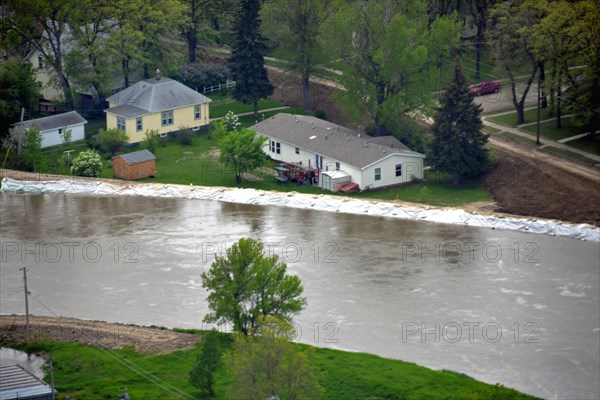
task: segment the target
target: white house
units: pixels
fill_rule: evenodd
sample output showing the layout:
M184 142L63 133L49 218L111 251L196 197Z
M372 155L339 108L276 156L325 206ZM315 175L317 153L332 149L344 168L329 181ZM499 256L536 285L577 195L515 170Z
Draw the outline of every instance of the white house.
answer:
M42 135L42 148L63 144L64 142L64 134L67 130L71 130L71 141L85 140L84 126L87 122L84 118L75 111L72 111L64 113L22 122L22 126L26 129L33 127L37 128ZM14 126L21 126L21 123L18 123Z
M423 162L425 155L411 150L396 138L391 136L372 137L315 117L280 113L256 124L250 128L268 139L263 151L273 159L284 162L294 162L310 168L317 168L321 171L342 171L351 177L351 182L356 183L362 189L385 187L409 182L413 179L423 179ZM329 176L328 182L334 177Z

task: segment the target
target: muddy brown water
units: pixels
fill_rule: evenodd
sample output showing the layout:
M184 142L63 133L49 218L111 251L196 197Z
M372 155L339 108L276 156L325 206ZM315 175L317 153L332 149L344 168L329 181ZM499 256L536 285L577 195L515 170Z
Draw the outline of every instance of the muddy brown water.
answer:
M1 314L24 313L21 267L27 266L31 313L42 315L58 315L115 322L187 328L207 328L201 321L207 310L199 273L207 270L215 258L241 237L250 236L265 241L265 249L288 263L289 272L301 276L309 306L296 319L297 340L307 344L372 353L413 362L433 368L455 370L490 383L499 383L544 398L599 398L600 301L600 247L598 243L535 234L276 207L267 207L194 200L129 197L94 197L70 195L25 195L0 192Z

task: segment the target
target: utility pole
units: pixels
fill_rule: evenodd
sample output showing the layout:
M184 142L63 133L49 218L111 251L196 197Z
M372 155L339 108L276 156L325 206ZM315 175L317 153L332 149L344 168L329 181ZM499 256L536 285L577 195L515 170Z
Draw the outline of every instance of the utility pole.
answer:
M25 336L26 340L30 332L29 317L28 297L29 293L27 287L27 278L26 271L27 271L25 267L24 267L20 269L24 270L23 271L24 286L25 296L26 319Z
M55 394L56 392L54 388L54 384L53 367L53 357L51 353L50 356L50 361L49 359L50 367L50 376L51 384L52 396L52 400L56 399L55 398Z
M541 95L541 83L540 74L538 70L538 76L537 105L537 117L536 138L536 144L540 146L540 117L541 111L540 107Z

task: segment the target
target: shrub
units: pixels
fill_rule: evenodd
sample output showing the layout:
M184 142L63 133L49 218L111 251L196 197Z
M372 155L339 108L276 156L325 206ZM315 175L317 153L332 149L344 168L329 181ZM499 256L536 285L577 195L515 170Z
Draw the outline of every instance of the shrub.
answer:
M314 112L314 116L317 118L325 120L327 119L327 115L325 110L321 109L316 109Z
M143 142L142 141L142 146L147 149L151 152L155 152L156 149L160 142L160 138L157 130L152 130L148 131L148 129L145 133L145 138Z
M239 121L239 117L230 110L226 114L223 119L223 124L225 128L228 132L233 131L239 130L241 124Z
M178 135L180 144L185 145L191 145L193 140L194 134L192 130L190 128L186 127L180 127L179 133Z
M93 177L98 177L100 176L103 165L101 156L93 150L89 150L81 152L77 155L73 161L71 168L71 173L76 176Z
M229 71L227 67L223 65L211 63L194 63L186 65L179 70L179 80L185 85L198 90L202 90L204 86L218 85L218 84L223 83L228 79Z
M120 149L121 145L127 141L127 137L126 133L122 130L116 128L112 128L107 130L102 130L100 131L98 140L104 151L105 151L111 156L113 155Z

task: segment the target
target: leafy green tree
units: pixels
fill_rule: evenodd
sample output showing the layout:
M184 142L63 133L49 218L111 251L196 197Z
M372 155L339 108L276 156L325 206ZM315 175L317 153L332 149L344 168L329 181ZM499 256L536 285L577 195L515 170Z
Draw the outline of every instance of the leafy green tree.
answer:
M302 86L304 112L311 112L310 85L310 78L319 64L327 60L324 55L323 42L320 38L322 25L339 6L339 1L335 0L272 0L264 4L262 12L265 30L268 34L269 40L274 44L277 56L292 62L291 68L300 74Z
M87 150L78 154L74 159L71 168L71 172L73 175L87 177L99 177L101 174L103 164L101 156L93 150Z
M274 87L269 81L267 71L264 65L264 56L266 49L263 38L260 32L261 22L259 15L260 7L260 0L240 0L241 7L235 21L235 38L229 63L232 77L236 84L232 94L235 99L246 104L253 103L254 117L258 118L258 100L269 96L273 93Z
M3 5L3 15L0 19L0 31L9 31L36 49L46 65L54 71L58 79L58 83L63 92L66 107L72 110L73 104L71 86L64 68L64 47L65 38L72 16L79 4L74 0L57 1L49 0L34 0L30 1L12 0L4 0Z
M18 122L20 117L21 109L24 108L29 112L36 108L38 99L38 87L34 79L31 65L27 63L22 63L14 59L0 62L0 139L7 137L11 124Z
M240 129L241 124L239 121L239 117L231 111L228 111L224 117L223 120L223 125L225 129L227 132L236 131Z
M480 80L481 58L484 49L485 37L485 33L487 29L489 10L499 0L472 0L467 2L468 8L468 13L471 17L476 28L475 47L476 52L475 57L476 62L475 67L475 78Z
M223 351L223 347L218 332L213 331L206 333L203 337L203 342L202 349L196 360L196 362L189 374L189 380L192 385L201 390L202 395L211 396L215 393L213 387L215 380L214 376L221 364L221 356Z
M277 255L264 256L262 242L251 238L242 238L229 249L226 256L217 256L209 271L201 274L203 287L209 291L208 304L210 311L203 320L208 323L232 323L235 331L247 335L259 326L262 318L266 316L275 316L286 321L290 321L292 316L300 312L306 305L306 299L302 296L303 288L300 279L296 276L286 274L287 266L284 262L279 262Z
M277 396L280 400L303 399L320 399L324 391L318 383L319 373L309 362L314 350L310 349L301 351L291 343L289 339L294 332L290 325L275 318L266 318L257 331L255 335L247 336L239 334L235 335L232 349L225 354L225 362L229 369L229 375L232 381L227 390L228 397L238 399L265 399Z
M508 2L500 2L491 9L489 16L489 26L487 32L487 42L496 63L509 77L513 104L517 112L518 124L525 123L524 111L525 101L539 67L543 61L535 50L535 38L532 27L544 17L545 9L535 0L515 0ZM521 64L527 66L528 70L526 83L522 84L516 83L515 67Z
M237 184L241 182L243 174L251 171L264 165L267 161L267 157L263 150L264 143L267 141L266 137L258 136L255 131L243 127L241 130L218 134L219 140L218 145L220 152L220 162L227 167L231 168L235 172Z
M453 183L456 185L460 183L461 178L470 178L478 176L489 167L488 151L485 146L489 137L481 132L483 127L481 119L482 106L474 104L474 94L470 92L458 58L455 65L453 80L442 95L440 105L437 109L432 128L434 139L431 146L430 163L435 170L447 173L453 176Z
M575 14L574 23L569 31L571 39L575 42L577 52L583 59L586 66L581 79L573 84L571 90L566 94L569 100L568 109L575 114L576 121L589 129L593 138L600 141L600 133L596 132L600 129L600 23L600 9L596 0L582 0L574 4Z
M99 143L103 149L105 151L111 156L115 154L127 140L127 135L125 131L116 128L112 128L107 130L102 130L99 132L98 139Z
M26 143L23 150L24 159L26 168L32 171L36 171L37 169L43 161L42 147L41 146L43 138L41 132L37 128L34 127L27 129L26 139Z
M438 17L429 25L427 12L421 0L400 1L385 0L374 2L358 1L342 7L328 27L331 49L337 52L343 63L340 80L346 90L339 91L337 97L346 113L361 121L366 115L374 126L374 135L387 135L391 123L415 115L430 115L434 104L432 93L438 80L437 65L440 57L446 56L452 47L459 39L460 25L454 17Z

